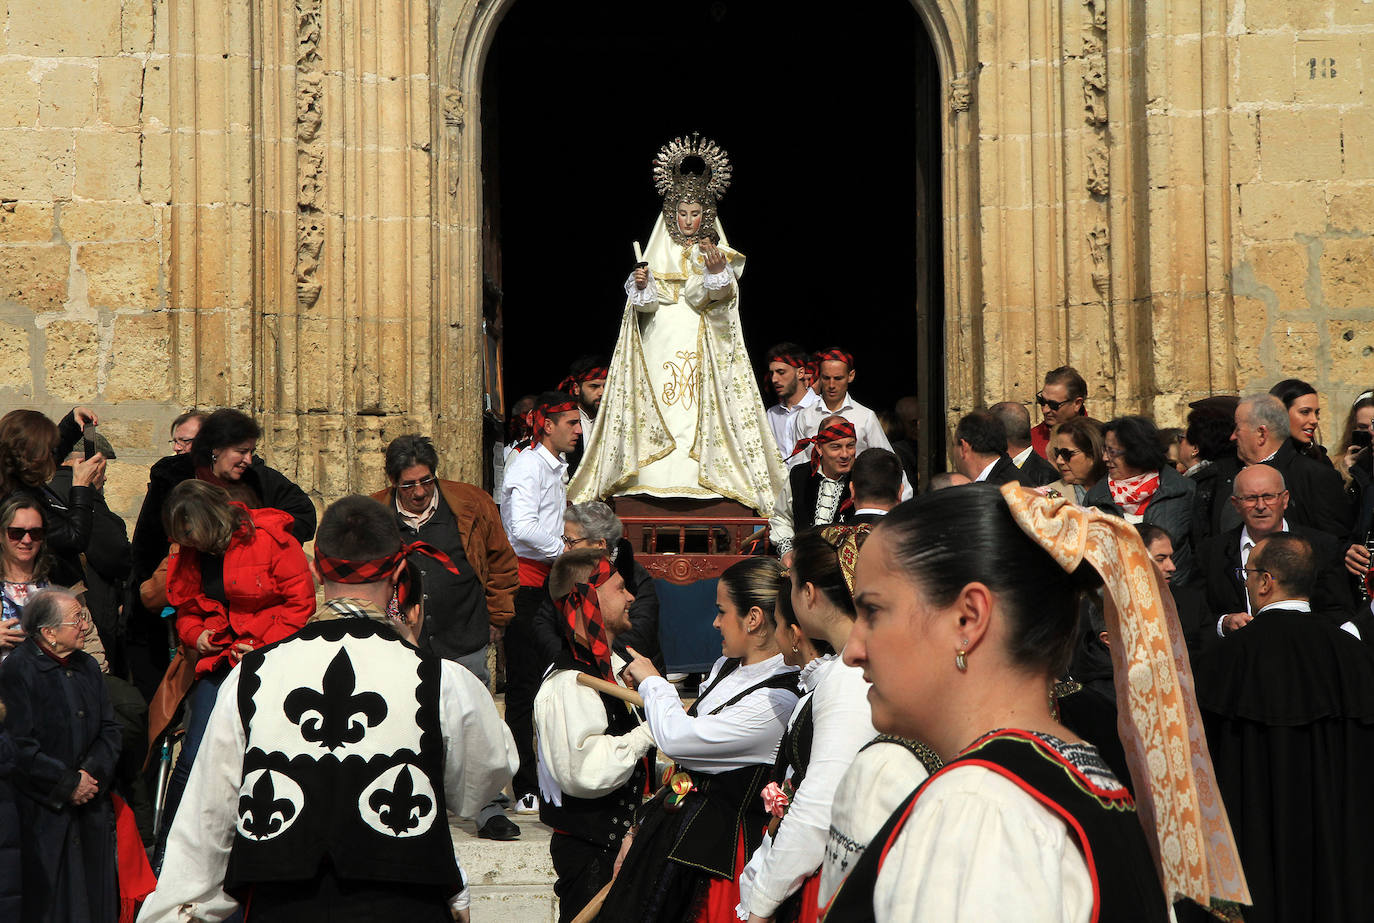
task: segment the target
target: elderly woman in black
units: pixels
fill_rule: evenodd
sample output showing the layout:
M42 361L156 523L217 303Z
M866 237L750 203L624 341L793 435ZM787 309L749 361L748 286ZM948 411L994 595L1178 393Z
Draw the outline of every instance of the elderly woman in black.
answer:
M5 724L18 751L12 781L18 797L23 863L23 922L75 923L117 920L120 906L117 885L115 831L110 789L122 737L98 665L81 649L90 616L77 599L63 588L49 587L32 595L23 609L23 626L28 637L0 666L0 696L9 708Z
M1146 417L1126 416L1109 421L1103 428L1104 458L1108 475L1087 492L1083 503L1122 516L1132 523L1146 522L1164 529L1173 540L1177 583L1184 584L1192 578L1193 552L1189 539L1196 485L1173 468L1160 444L1156 427Z

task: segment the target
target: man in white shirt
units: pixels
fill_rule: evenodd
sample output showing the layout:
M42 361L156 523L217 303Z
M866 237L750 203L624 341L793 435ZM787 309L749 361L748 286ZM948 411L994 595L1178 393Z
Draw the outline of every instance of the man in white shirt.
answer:
M564 645L541 686L534 707L541 799L541 820L554 830L549 848L557 879L554 888L560 902L560 921L572 920L610 879L620 845L641 803L654 738L627 703L577 682L582 673L623 687L619 674L626 662L614 649L617 637L630 629L629 608L634 598L601 548L570 550L553 564L548 586L559 614Z
M769 521L770 538L784 566L790 566L792 539L797 532L816 526L849 521L848 517L854 507L849 488L849 473L856 456L854 425L843 417L836 415L825 419L819 432L807 441L812 448L805 454L810 465L790 469L788 478L779 494Z
M513 783L517 813L532 814L538 811L532 717L533 701L545 666L532 624L543 597L551 563L563 552L563 513L566 507L567 465L564 454L575 449L582 431L577 400L563 392L546 392L537 399L531 415L533 444L512 458L505 472L500 503L503 526L518 559L519 585L515 600L515 614L504 633L507 678L505 719L515 738L521 761Z
M795 446L793 419L797 412L820 401L820 397L806 385L804 370L809 360L800 346L789 341L771 347L766 356L766 365L769 383L777 397L777 402L767 408L766 413L769 424L781 454L785 457L791 454Z
M569 374L560 384L559 390L567 393L577 400L582 433L576 447L567 456L570 477L575 473L594 425L601 402L608 371L607 361L602 356L582 356L570 366Z
M805 453L791 455L797 443L814 435L819 431L823 420L834 415L842 416L854 425L856 438L856 451L861 452L870 447L893 449L873 411L853 399L849 394L849 387L855 375L852 355L834 347L818 355L821 390L820 400L797 411L793 416L792 447L783 450L784 457L790 455L788 466L794 467L808 460Z

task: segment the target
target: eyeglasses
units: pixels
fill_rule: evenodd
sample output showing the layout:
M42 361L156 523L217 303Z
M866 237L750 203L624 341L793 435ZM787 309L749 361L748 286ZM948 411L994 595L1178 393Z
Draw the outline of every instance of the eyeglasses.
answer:
M1081 451L1070 448L1059 448L1053 450L1052 454L1060 460L1066 463L1070 461L1074 456L1083 454Z
M1052 411L1057 411L1063 406L1072 402L1072 399L1062 401L1058 401L1046 398L1041 391L1036 394L1035 398L1036 404L1042 407L1047 407Z
M169 440L170 444L183 448L191 446L194 440L194 437L189 438L185 437L175 437Z
M13 542L21 542L27 534L34 540L39 542L43 541L45 534L45 529L43 526L24 528L11 526L6 528L6 533L9 540Z
M1256 568L1246 567L1238 567L1234 569L1234 574L1237 580L1244 583L1247 578L1246 575L1251 573L1258 574L1268 574L1268 571Z
M80 611L75 621L65 621L58 623L58 627L82 627L87 625L93 620L89 609L83 606Z
M1252 508L1258 505L1268 506L1274 504L1286 491L1279 493L1265 493L1232 497L1242 505L1248 508Z
M1103 456L1107 459L1115 459L1124 455L1126 450L1120 448L1115 449L1106 446L1103 450Z
M397 484L397 489L407 491L427 487L437 481L436 477L432 475L415 481L401 482Z
M565 534L562 538L564 545L569 548L572 548L576 546L580 543L589 541L589 539L585 537L577 538Z

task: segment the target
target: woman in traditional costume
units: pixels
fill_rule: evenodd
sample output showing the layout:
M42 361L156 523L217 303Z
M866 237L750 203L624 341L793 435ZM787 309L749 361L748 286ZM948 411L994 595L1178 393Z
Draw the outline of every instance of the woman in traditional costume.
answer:
M825 913L833 921L1149 921L1168 920L1171 902L1182 897L1248 902L1248 894L1203 738L1182 638L1167 591L1134 529L1122 520L1011 484L999 489L984 484L930 494L894 510L875 529L856 566L857 621L844 656L870 679L873 723L880 731L928 741L946 764L905 798L855 863ZM1141 808L1092 748L1059 723L1050 693L1070 654L1078 621L1074 594L1100 574L1107 588L1107 621L1123 718L1121 728Z
M744 269L744 256L729 246L715 211L729 184L732 171L728 155L713 142L695 135L666 144L655 160L654 178L664 203L639 264L625 283L627 299L596 425L585 437L586 451L568 491L575 504L625 494L692 499L730 498L768 517L786 474L767 420L740 329L738 280Z
M868 685L860 670L840 661L855 619L851 585L858 553L869 532L869 526L831 526L802 532L795 540L788 593L792 611L803 633L826 652L803 666L800 681L804 694L794 710L776 762L774 782L765 791L765 804L780 821L754 852L740 879L741 902L736 912L740 920L814 923L817 918L819 877L837 785L861 748L875 736L867 700Z
M748 558L729 567L719 579L715 625L722 635L724 656L713 666L702 692L691 708L684 710L676 690L637 651L625 670L644 699L644 715L658 749L677 763L669 783L642 809L636 831L622 848L623 862L598 917L610 921L730 921L739 902L738 875L760 839L768 819L759 795L770 778L780 740L798 698L796 668L785 664L776 644L773 621L781 567L774 558Z

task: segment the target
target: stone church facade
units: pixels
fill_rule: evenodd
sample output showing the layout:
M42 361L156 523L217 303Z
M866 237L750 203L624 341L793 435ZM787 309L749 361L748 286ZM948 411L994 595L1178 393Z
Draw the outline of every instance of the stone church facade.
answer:
M110 469L110 505L127 514L138 510L146 464L166 451L167 423L188 406L235 406L254 414L264 426L263 454L321 501L381 485L380 450L391 436L416 429L437 435L448 476L480 480L483 382L481 84L486 53L511 0L8 0L0 51L0 400L59 413L77 401L112 411L104 428L121 453ZM1283 374L1309 378L1324 396L1325 440L1334 441L1352 397L1374 383L1374 114L1363 67L1374 40L1374 5L1364 0L1035 0L1021 4L912 0L933 41L945 90L942 120L946 387L951 418L987 401L1031 398L1044 371L1068 361L1086 374L1094 415L1142 411L1174 424L1197 396L1266 388Z

